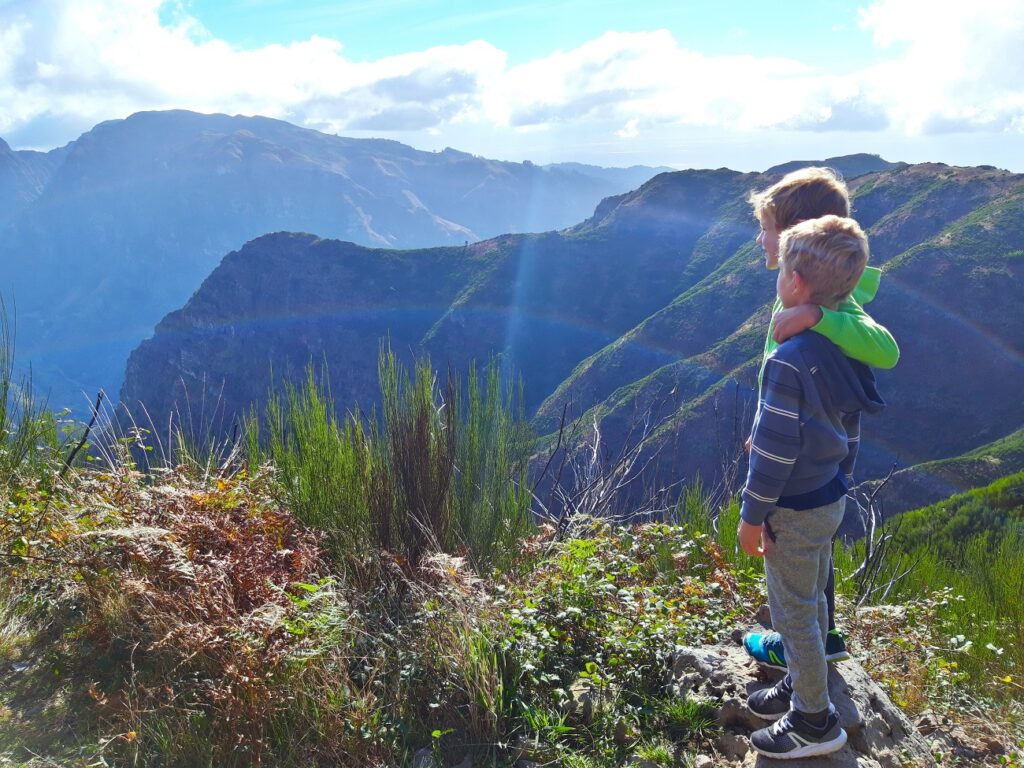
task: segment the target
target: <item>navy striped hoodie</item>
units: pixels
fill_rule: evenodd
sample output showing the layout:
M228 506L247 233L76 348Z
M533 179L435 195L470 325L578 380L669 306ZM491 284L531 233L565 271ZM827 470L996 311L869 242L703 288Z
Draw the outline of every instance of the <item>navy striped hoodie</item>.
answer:
M776 348L765 362L759 405L752 432L748 478L742 494L742 520L758 526L776 505L800 510L832 503L844 494L851 479L860 438L860 412L879 413L886 405L878 393L872 371L864 364L846 357L830 340L810 329L793 337Z

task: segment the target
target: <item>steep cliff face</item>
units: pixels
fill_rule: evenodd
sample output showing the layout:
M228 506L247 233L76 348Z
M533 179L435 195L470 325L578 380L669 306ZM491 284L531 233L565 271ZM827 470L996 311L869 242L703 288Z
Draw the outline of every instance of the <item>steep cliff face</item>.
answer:
M79 390L117 389L127 355L168 311L181 307L226 253L265 233L284 230L308 232L374 247L417 247L459 245L508 232L542 231L569 226L587 217L602 198L629 190L657 170L625 169L619 173L493 161L453 150L425 152L391 141L334 137L267 118L199 114L177 111L144 113L98 125L65 149L46 154L0 151L0 225L4 225L0 254L8 282L3 289L17 297L21 355L57 405L80 402Z
M229 427L253 403L263 403L272 384L303 377L309 365L327 375L330 387L343 409L358 405L368 409L376 402L378 354L385 342L407 362L425 334L452 303L460 287L492 262L489 250L477 244L461 248L402 251L371 249L305 234L279 233L266 235L227 255L184 308L163 318L153 337L131 353L121 399L134 408L137 419L153 415L155 424L164 424L171 414L197 429ZM145 414L137 405L145 403Z
M610 449L622 443L644 415L660 426L651 448L660 452L650 469L661 478L718 477L735 456L753 415L755 381L774 284L752 239L756 231L743 195L776 177L719 170L661 174L634 192L605 200L583 224L554 234L501 236L469 247L404 252L383 260L379 252L291 236L265 238L228 257L183 310L168 317L131 359L124 399L170 406L174 381L206 375L209 381L225 383L224 409L235 413L262 399L270 377L243 360L287 360L292 368L323 357L331 369L364 365L363 375L339 382L333 393L343 407L373 401L377 341L391 332L392 346L406 353L429 353L438 368L498 354L524 378L529 412L540 435L556 430L563 411L600 424ZM895 371L878 373L889 407L884 417L866 423L860 476L879 476L897 459L903 466L961 454L999 437L1024 421L1018 383L1024 362L1024 321L1016 309L1024 299L1024 177L993 169L907 166L860 177L853 182L855 208L872 237L873 261L885 268L881 291L869 310L895 333L904 355ZM280 308L287 331L270 326L241 340L222 334L214 344L205 337L203 306L230 327L251 312ZM359 262L346 283L314 266L332 248ZM316 290L327 302L314 317L282 298L293 283L296 291ZM422 280L396 283L386 273L391 264L431 263ZM252 248L275 247L289 237L287 252L253 270L244 255ZM394 285L384 300L374 286ZM342 347L361 349L358 356L347 356ZM416 323L404 320L415 309Z

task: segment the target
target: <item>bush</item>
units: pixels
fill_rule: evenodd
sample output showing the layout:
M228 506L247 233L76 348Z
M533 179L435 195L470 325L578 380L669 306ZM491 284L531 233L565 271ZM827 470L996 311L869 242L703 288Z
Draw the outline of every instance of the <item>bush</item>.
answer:
M379 369L382 402L380 414L337 416L333 401L310 369L302 388L286 384L284 397L271 396L262 419L251 415L246 430L250 468L268 461L275 467L284 500L301 522L325 533L325 546L339 564L359 563L368 551L381 548L413 566L428 552L465 553L479 571L503 563L513 557L519 541L532 530L531 495L528 480L529 459L534 440L525 420L521 393L503 384L498 364L492 361L479 372L471 365L466 387L450 373L443 388L439 387L429 360L420 361L410 375L391 352L381 353Z
M20 381L16 381L14 366L14 330L9 322L4 303L0 298L0 493L9 492L14 485L29 478L38 478L53 466L53 461L59 455L60 435L58 418L46 411L45 404L38 401L34 395L30 375Z

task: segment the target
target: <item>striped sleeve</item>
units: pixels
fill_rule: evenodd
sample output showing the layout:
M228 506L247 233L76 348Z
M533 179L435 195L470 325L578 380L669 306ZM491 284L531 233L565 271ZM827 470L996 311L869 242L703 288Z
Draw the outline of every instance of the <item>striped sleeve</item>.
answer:
M762 398L752 433L748 476L742 495L742 519L751 524L760 525L777 502L791 474L801 447L800 409L803 401L802 389L797 367L773 355L766 362L762 387Z
M843 413L842 422L847 434L848 455L840 464L840 470L846 479L848 484L852 486L854 468L860 445L861 431L860 432L861 412L857 411L850 413Z

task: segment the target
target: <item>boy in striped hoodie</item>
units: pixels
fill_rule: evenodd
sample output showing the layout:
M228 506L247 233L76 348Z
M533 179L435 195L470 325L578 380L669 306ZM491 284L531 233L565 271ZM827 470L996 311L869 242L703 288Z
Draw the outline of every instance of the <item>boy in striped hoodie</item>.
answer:
M774 725L752 733L751 742L757 752L772 758L794 758L831 753L841 748L847 739L828 697L825 640L828 629L828 605L824 593L830 575L832 540L843 518L848 479L852 474L859 440L861 412L878 413L883 407L868 366L851 359L823 335L806 330L779 344L767 357L763 367L759 405L751 437L749 470L742 497L739 543L747 554L763 556L773 625L782 637L790 673L773 687L750 695L747 706L761 718L778 720ZM868 242L862 230L853 219L830 215L796 224L782 234L779 244L778 298L785 309L811 304L834 310L858 286L868 259Z
M873 299L878 289L881 273L878 268L866 267L860 280L851 295L832 308L810 303L785 309L777 297L773 308L758 382L760 387L766 360L777 344L807 329L812 329L837 345L845 355L875 368L889 369L896 365L900 356L898 346L887 329L873 320L862 307ZM849 218L851 209L847 187L830 168L808 167L791 172L766 190L751 194L750 201L761 227L757 240L764 250L766 267L770 270L778 269L779 243L781 233L799 222L831 214ZM753 658L766 665L783 669L787 666L784 646L778 632L748 634L744 639L744 647ZM828 632L825 639L826 659L831 663L849 658L844 639L835 624L834 575L830 566L830 575L826 591L829 617ZM852 485L852 476L846 481Z

